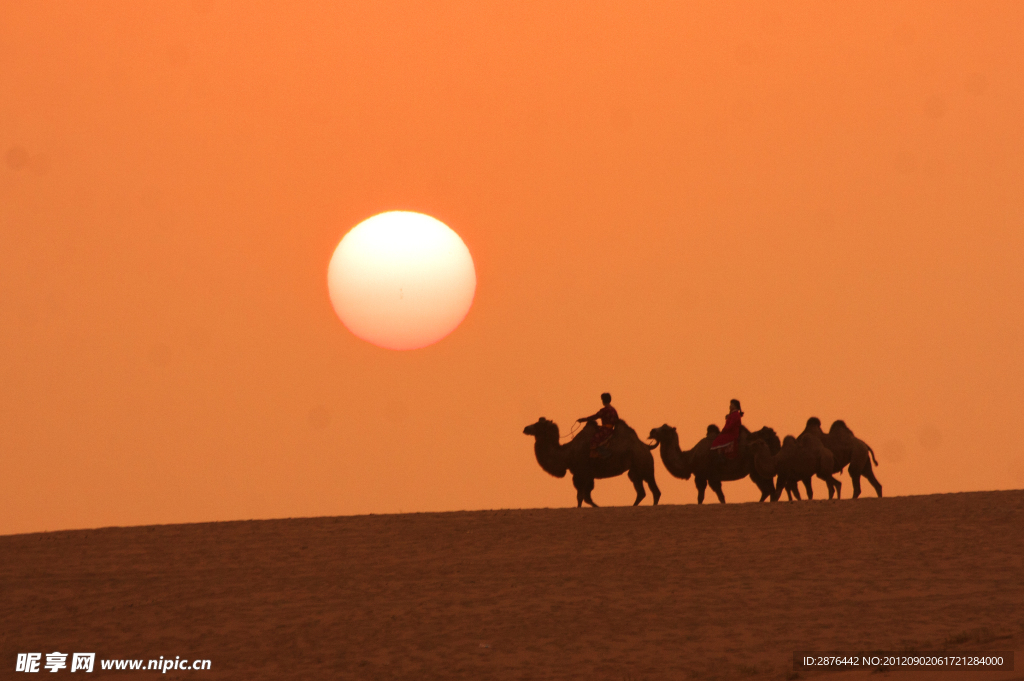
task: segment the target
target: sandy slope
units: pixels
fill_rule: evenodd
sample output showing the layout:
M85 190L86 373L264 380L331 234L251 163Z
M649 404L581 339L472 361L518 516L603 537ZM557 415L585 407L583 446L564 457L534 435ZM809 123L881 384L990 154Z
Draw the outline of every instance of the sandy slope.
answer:
M941 679L1024 678L1024 490L829 502L582 509L555 509L302 519L103 529L0 537L0 669L14 669L16 652L97 652L100 658L180 656L212 659L213 672L168 672L167 678L242 679L421 679L554 678L577 679L790 678L794 649L1017 649L1016 673L944 673ZM899 672L890 677L926 681L922 673ZM138 677L139 673L96 673L100 676ZM869 678L853 671L842 679Z

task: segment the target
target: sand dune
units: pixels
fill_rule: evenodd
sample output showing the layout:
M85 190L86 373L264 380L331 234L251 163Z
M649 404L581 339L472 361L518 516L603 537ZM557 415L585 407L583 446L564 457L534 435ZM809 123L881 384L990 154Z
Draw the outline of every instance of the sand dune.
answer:
M102 529L0 537L0 665L13 671L17 652L96 652L99 658L209 658L211 671L168 671L167 678L226 679L792 679L793 650L873 649L1017 650L1017 672L895 672L870 677L923 680L1024 678L1021 644L1024 623L1024 490L828 502L582 509L549 509L298 519ZM868 677L865 671L836 675L847 681ZM137 676L97 670L93 676Z

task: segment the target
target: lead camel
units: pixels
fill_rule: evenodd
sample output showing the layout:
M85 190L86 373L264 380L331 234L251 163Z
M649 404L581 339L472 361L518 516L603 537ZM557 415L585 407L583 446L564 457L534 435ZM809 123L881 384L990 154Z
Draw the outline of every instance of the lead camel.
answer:
M584 503L597 507L592 498L595 480L616 477L625 473L632 483L636 491L636 498L633 505L638 505L646 496L645 481L653 497L653 503L657 505L661 495L654 476L654 463L651 447L640 440L633 429L620 419L611 437L603 447L607 449L607 456L590 457L590 446L598 427L596 423L590 421L568 443L560 444L559 428L554 422L541 417L537 422L526 427L523 433L535 437L534 452L539 465L549 474L561 478L571 471L573 484L577 493L577 508Z

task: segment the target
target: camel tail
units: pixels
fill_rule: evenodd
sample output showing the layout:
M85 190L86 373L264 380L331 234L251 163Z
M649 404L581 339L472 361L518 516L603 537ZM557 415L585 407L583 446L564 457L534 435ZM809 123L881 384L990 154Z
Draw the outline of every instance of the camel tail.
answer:
M879 465L874 453L873 449L869 446L867 446L867 447L875 466Z

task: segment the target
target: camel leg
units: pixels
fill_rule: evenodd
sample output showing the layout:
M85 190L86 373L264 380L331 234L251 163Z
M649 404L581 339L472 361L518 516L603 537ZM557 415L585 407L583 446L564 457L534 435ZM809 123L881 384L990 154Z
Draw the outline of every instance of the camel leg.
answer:
M627 474L632 483L637 494L636 498L632 506L638 506L642 500L642 499L646 497L646 492L643 484L643 480L639 473L635 473L633 469L630 469Z
M645 479L650 490L653 496L653 505L658 505L661 495L661 493L655 481L653 469Z
M853 490L852 498L856 499L861 495L860 473L853 471L851 466L850 474Z
M771 501L775 502L780 500L783 491L787 492L789 500L792 501L792 492L790 491L793 484L791 480L780 475L775 484L775 488L771 498Z
M787 484L786 490L789 500L789 501L793 501L795 496L796 501L802 501L798 486L796 481L788 481Z
M823 475L819 474L818 477L824 481L826 485L828 492L829 500L833 499L835 491L834 486L830 479Z
M723 491L722 492L721 481L713 480L709 480L708 483L709 484L721 503L726 503Z
M707 480L702 478L695 478L695 485L697 489L698 494L697 499L697 504L703 504L707 485Z
M591 493L594 487L594 480L585 478L574 475L572 480L574 486L577 490L577 495L578 509L582 506L583 502L587 503L591 506L597 506L593 501L591 497Z
M813 490L810 476L803 479L803 483L806 491L807 499L809 500L813 500Z
M882 486L875 476L871 465L869 464L864 471L864 475L875 490L878 497L882 497Z
M819 474L818 477L826 482L829 494L829 500L832 500L834 496L836 499L840 498L841 482L839 481L833 476L829 474L823 475Z
M593 479L588 479L587 482L588 483L585 489L584 501L592 507L599 507L593 500L591 496L595 486L595 483Z
M642 481L646 482L653 496L653 505L658 505L661 496L661 492L656 483L655 478L653 460L651 460L649 465L643 465L640 470L639 477Z
M769 495L765 493L764 481L752 474L749 476L751 481L755 484L761 493L761 497L759 503L764 501Z

